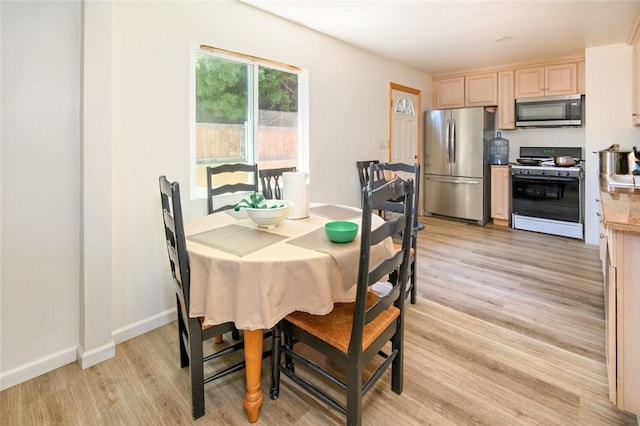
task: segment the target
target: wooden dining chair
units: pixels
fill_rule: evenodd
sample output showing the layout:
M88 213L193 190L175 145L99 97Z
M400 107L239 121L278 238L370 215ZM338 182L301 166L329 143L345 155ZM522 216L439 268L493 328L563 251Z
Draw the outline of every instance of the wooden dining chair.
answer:
M234 204L227 204L220 207L214 208L214 198L225 194L241 192L253 193L258 192L258 168L257 164L250 164L237 163L233 164L225 164L215 167L208 166L206 169L207 181L208 203L208 212L209 214L224 210L228 210L236 206Z
M424 224L420 223L418 219L419 215L419 209L420 173L421 169L420 164L392 163L381 163L377 169L382 172L400 173L403 178L412 177L414 184L414 195L412 208L413 212L413 222L411 244L409 272L409 284L407 288L407 294L410 298L410 303L415 304L417 299L416 273L417 241L417 233L425 229ZM386 200L382 203L373 207L383 212L383 216L396 213L402 213L405 208L402 200Z
M285 167L287 168L259 169L259 176L262 192L265 199L282 199L282 191L280 181L284 172L294 172L298 169L295 167Z
M348 425L360 425L362 417L362 398L391 365L391 390L400 395L403 387L403 324L405 300L404 294L406 285L411 239L413 182L397 179L375 189L370 186L365 190L361 229L360 252L355 303L336 303L332 311L325 315L314 315L299 311L288 315L275 326L273 335L272 380L270 395L273 400L279 397L281 373L310 394L346 415ZM372 207L385 200L402 198L407 207L402 214L372 230ZM400 250L376 266L370 267L370 254L372 246L399 233L404 235ZM390 277L391 289L386 295L379 297L369 288L388 273ZM329 360L331 371L318 364L314 352L318 353ZM379 359L372 372L364 377L364 368L375 358ZM337 387L342 390L342 398L333 397L327 387L333 388ZM375 165L371 164L370 172L376 172Z
M193 318L189 316L190 298L190 266L186 245L180 198L180 191L178 182L169 182L165 176L160 176L159 180L162 212L164 224L166 242L176 298L177 315L179 336L180 362L182 368L189 366L190 370L191 386L192 416L194 420L204 415L205 410L204 397L204 385L208 383L244 368L244 361L218 368L216 373L204 377L204 363L214 360L243 348L243 341L238 341L222 348L205 353L204 342L229 332L233 333L236 329L233 322L228 322L212 326L204 326L201 318Z
M356 166L360 182L361 189L364 190L367 186L370 180L369 171L369 167L371 163L375 164L379 164L379 160L368 160L364 161L356 161ZM383 180L384 178L381 172L377 172L376 181Z

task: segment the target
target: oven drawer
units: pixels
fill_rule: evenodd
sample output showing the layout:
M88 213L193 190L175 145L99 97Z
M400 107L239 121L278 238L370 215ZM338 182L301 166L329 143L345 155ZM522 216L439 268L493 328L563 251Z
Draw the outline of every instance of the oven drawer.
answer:
M512 214L512 225L514 229L519 229L564 236L572 238L583 239L583 225L579 223L547 219L536 217L520 216L516 214Z

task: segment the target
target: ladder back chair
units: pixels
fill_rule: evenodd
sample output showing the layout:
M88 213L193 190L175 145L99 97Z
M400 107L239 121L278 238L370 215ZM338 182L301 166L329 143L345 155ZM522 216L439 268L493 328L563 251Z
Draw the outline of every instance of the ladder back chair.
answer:
M356 166L360 182L361 190L365 189L369 183L370 179L369 172L369 167L371 163L375 164L379 164L379 160L368 160L364 161L357 161ZM376 182L385 179L381 172L376 172Z
M179 339L180 363L182 368L189 366L190 370L191 388L192 414L194 420L203 416L205 412L204 395L204 385L212 381L244 368L244 361L233 364L227 362L214 373L204 377L204 363L219 358L243 348L243 341L233 343L220 349L207 350L205 356L205 348L203 343L208 340L236 330L233 321L212 326L204 326L201 318L193 318L189 316L190 298L190 267L186 244L180 197L180 191L178 182L169 182L165 176L160 176L159 181L162 212L166 242L176 299Z
M298 169L295 167L285 167L287 168L264 169L259 170L259 175L263 196L267 199L282 199L281 179L284 172L294 172Z
M347 425L360 425L362 420L362 397L391 366L391 390L400 395L403 387L403 327L405 292L411 240L413 182L397 179L371 190L371 182L364 193L357 286L355 303L336 303L332 311L325 315L314 315L299 311L288 315L276 325L273 333L272 382L270 393L271 399L278 399L281 373L314 397L346 415ZM402 198L407 207L402 214L372 230L372 208L385 200ZM372 246L399 233L404 235L403 242L397 253L370 268L370 252ZM392 287L387 294L379 297L371 291L371 287L388 273ZM331 371L307 357L310 348L329 359L329 364L341 366L337 372ZM375 358L381 360L363 384L364 367ZM336 386L342 390L342 398L335 398L322 386L323 380L332 388ZM299 343L304 343L302 352L297 350ZM370 172L376 172L375 165L371 164ZM306 374L298 375L300 369Z
M235 163L233 164L226 164L215 167L208 166L206 169L207 181L208 203L208 214L231 209L236 205L234 204L228 204L215 208L213 203L214 197L220 196L224 194L243 192L253 193L258 192L258 169L257 164L252 164ZM220 183L214 182L217 178ZM224 174L228 174L225 176L220 176Z
M415 304L417 297L416 274L417 238L417 233L425 228L423 224L418 221L419 213L419 209L420 173L421 169L420 164L392 163L383 163L379 165L378 170L393 173L399 173L402 178L412 177L414 184L414 196L412 208L413 212L413 221L410 258L409 275L409 284L407 288L407 294L410 298L410 303ZM390 213L402 213L405 207L401 200L386 200L382 203L373 207L383 212L383 216L387 216Z

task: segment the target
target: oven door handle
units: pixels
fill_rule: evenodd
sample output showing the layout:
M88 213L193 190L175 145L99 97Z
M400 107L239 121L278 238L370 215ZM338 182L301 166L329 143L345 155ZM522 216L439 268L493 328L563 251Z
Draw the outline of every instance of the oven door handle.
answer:
M555 176L551 177L547 176L529 175L512 175L512 181L527 181L538 180L543 181L547 183L575 183L581 180L579 177L559 177Z

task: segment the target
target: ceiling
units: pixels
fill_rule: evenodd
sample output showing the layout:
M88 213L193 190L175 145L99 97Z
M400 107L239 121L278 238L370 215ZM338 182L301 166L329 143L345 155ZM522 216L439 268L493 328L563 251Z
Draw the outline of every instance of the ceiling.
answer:
M493 1L363 0L239 0L245 3L350 44L405 64L430 74L434 74L552 58L584 53L585 48L626 42L640 9L640 1L543 1ZM510 36L509 40L495 41L502 36Z

